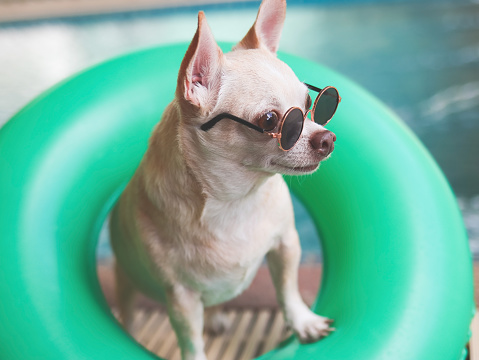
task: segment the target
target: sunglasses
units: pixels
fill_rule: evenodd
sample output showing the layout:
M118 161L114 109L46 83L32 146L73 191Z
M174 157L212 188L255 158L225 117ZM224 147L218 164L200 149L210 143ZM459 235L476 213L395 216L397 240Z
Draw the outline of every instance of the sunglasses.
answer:
M273 111L268 112L262 116L258 122L259 127L245 120L228 113L221 113L202 125L200 130L208 131L222 119L229 119L244 125L261 133L265 133L271 137L277 139L279 147L284 151L289 151L294 147L300 138L302 133L305 121L309 113L311 113L311 119L320 125L325 126L331 119L336 111L341 99L336 88L331 86L321 89L305 83L308 88L318 93L311 109L304 113L300 107L291 107L284 115L278 125L278 115ZM271 132L278 127L278 133Z

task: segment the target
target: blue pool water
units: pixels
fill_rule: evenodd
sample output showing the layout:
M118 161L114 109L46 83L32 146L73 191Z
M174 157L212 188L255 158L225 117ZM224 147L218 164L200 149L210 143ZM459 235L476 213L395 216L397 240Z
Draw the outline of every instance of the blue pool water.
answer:
M280 49L324 64L348 76L370 91L391 107L416 133L436 159L448 178L457 196L469 232L471 247L475 255L479 256L479 1L351 1L343 0L338 2L320 1L290 1ZM196 13L200 8L193 6L183 9L173 9L44 21L4 24L0 24L0 126L21 107L46 88L78 71L114 56L151 46L181 41L190 41L196 29ZM247 31L255 19L258 4L243 3L209 6L205 9L208 21L218 41L238 41ZM314 259L320 254L314 226L306 220L304 211L296 201L297 224L304 242L305 258Z

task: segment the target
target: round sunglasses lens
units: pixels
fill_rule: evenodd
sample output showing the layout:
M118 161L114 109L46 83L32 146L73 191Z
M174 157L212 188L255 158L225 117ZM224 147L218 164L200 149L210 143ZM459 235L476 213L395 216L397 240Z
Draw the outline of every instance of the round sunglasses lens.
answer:
M291 110L285 119L282 127L281 134L281 147L285 150L290 150L296 143L300 136L302 132L303 126L303 114L301 110L296 108Z
M334 114L338 105L338 101L339 97L337 90L334 88L329 88L323 92L317 101L314 111L314 121L319 124L322 125L326 124L332 117Z

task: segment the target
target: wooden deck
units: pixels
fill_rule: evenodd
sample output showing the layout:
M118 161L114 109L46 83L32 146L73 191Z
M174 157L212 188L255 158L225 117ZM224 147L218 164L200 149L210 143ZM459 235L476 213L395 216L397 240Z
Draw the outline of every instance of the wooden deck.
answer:
M129 0L0 0L0 23L5 22L9 22L71 17L118 13L124 12L162 9L176 7L184 7L193 5L197 5L201 6L228 2L232 2L235 0L198 0L194 1L190 0L137 0L133 1Z
M232 320L232 325L224 334L215 336L207 334L204 335L207 356L208 360L248 360L272 349L292 334L286 330L282 316L279 311L270 309L254 310L226 310L226 314ZM160 310L140 310L136 312L133 328L133 334L139 343L160 357L173 360L182 360L175 336L165 312Z
M274 348L282 341L291 336L291 332L286 329L281 312L275 309L257 309L251 310L243 309L224 310L232 322L232 326L223 334L215 336L214 335L204 334L207 356L208 360L247 360L252 359ZM145 309L136 312L133 330L135 339L147 349L162 358L173 360L181 360L180 352L177 344L175 335L171 327L167 316L163 310ZM479 360L479 316L475 316L471 326L472 335L469 347L469 356L466 360Z
M471 330L472 334L469 345L469 360L479 360L479 314L476 314L476 315L473 320L471 326Z
M205 335L205 341L208 360L244 360L254 358L265 352L271 350L291 334L286 331L282 315L278 310L274 294L274 290L267 269L260 268L258 275L250 288L244 294L234 301L227 304L227 314L232 320L232 325L225 334L218 336ZM134 325L134 337L145 347L162 358L180 360L180 353L176 343L176 339L164 310L145 300L140 300L141 305L136 313ZM317 279L321 279L321 268L317 266L300 267L300 287L303 298L308 299L309 305L314 298L318 288ZM475 316L471 326L472 335L470 341L469 356L467 360L479 360L479 316ZM99 267L99 275L106 296L112 307L116 305L112 295L114 291L112 287L113 281L108 267ZM479 263L474 265L475 281L475 300L479 304Z

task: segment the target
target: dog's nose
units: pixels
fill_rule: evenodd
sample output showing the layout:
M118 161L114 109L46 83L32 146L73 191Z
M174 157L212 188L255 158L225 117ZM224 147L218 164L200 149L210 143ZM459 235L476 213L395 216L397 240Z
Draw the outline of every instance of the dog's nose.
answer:
M321 155L325 157L329 155L333 151L334 147L334 143L336 140L336 135L329 131L319 131L314 133L310 139L310 143L313 149Z

